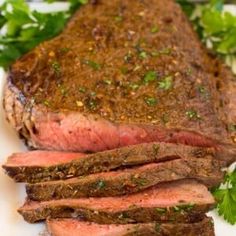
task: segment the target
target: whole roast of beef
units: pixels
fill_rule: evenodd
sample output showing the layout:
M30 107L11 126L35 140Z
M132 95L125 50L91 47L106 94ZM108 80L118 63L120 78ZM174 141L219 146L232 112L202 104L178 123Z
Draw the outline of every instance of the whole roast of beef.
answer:
M180 8L173 0L162 1L158 0L116 0L110 1L100 0L95 4L88 4L80 9L72 19L62 34L51 40L41 44L33 50L15 62L10 69L4 97L4 103L7 119L32 148L69 151L92 152L101 151L138 143L158 141L187 144L201 146L214 146L221 142L231 143L236 140L234 133L227 132L227 127L236 122L235 103L236 83L231 72L216 59L209 57Z
M47 219L48 230L52 236L80 235L113 236L151 235L170 236L214 236L213 220L204 215L215 206L214 198L208 189L219 185L224 175L221 169L236 161L236 132L232 128L236 123L236 81L230 70L215 56L204 48L183 12L174 0L94 0L82 7L72 18L62 33L54 39L44 42L18 60L11 66L4 92L3 103L7 119L25 141L29 148L38 150L12 154L3 166L9 176L17 182L27 182L26 189L28 197L24 205L17 210L27 222L33 223Z

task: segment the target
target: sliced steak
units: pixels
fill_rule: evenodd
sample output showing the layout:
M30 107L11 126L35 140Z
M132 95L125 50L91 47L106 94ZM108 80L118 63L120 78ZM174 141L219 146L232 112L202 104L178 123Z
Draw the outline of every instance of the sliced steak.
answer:
M138 192L145 189L158 184L164 182L189 178L197 179L209 187L217 186L222 182L224 175L221 171L221 163L210 159L197 159L194 158L186 160L180 159L157 164L158 163L147 164L143 166L114 172L108 172L96 174L78 178L74 178L63 181L52 181L34 184L28 184L26 187L27 194L30 199L38 201L44 201L56 199L90 197L104 197L115 196Z
M51 219L47 221L47 227L52 236L79 236L77 235L86 236L174 236L214 236L214 224L212 218L205 217L203 220L196 223L189 224L179 223L154 223L138 224L116 225L101 225L93 223L85 222L73 219Z
M213 197L206 187L193 180L184 180L163 184L155 187L135 194L118 197L94 198L68 199L46 201L44 202L28 201L18 210L25 220L32 223L50 218L67 218L72 217L103 224L107 224L118 223L123 224L139 222L163 221L164 222L172 220L179 222L195 222L202 219L205 213L213 208L215 202Z
M4 97L4 105L8 121L10 122L31 147L40 149L89 152L95 152L138 143L159 141L200 146L216 146L219 141L228 143L236 140L226 129L229 122L235 123L236 119L233 112L235 96L235 82L231 73L220 64L215 68L215 59L211 59L201 44L180 7L172 0L161 1L157 0L115 0L111 1L100 0L98 4L88 4L80 9L70 22L62 34L54 39L43 43L14 63L10 70ZM224 75L231 78L225 80ZM226 93L226 99L221 98Z
M65 179L71 177L81 176L93 173L102 172L122 167L126 167L154 162L161 162L173 159L182 158L182 159L195 158L213 158L217 160L225 161L229 164L236 160L236 150L231 147L222 147L221 149L194 147L189 146L164 143L151 143L147 144L143 144L135 145L98 153L86 155L72 153L58 152L34 151L23 153L19 153L11 155L3 166L9 176L18 182L30 182L32 183L51 180ZM224 165L222 161L222 168Z

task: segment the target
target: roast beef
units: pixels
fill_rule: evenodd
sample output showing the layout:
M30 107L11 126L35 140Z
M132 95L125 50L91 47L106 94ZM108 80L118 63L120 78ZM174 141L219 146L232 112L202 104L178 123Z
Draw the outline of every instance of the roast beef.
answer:
M211 187L219 185L223 179L223 172L221 172L221 163L211 159L189 159L187 160L179 159L157 164L156 163L148 164L140 167L110 172L100 173L78 178L74 178L63 181L52 181L34 184L28 184L26 187L28 197L33 200L40 201L44 201L56 199L69 198L92 197L104 197L115 196L138 192L162 182L166 182L176 180L187 178L193 178L198 180L205 184L206 186Z
M101 225L93 223L83 222L78 220L70 219L51 219L47 221L47 227L52 236L79 236L77 235L86 236L214 236L214 226L212 218L205 217L203 220L196 223L189 224L179 223L154 223L138 224L116 225Z
M32 223L50 218L77 218L102 224L109 224L118 223L123 224L139 222L166 221L185 222L195 222L202 219L205 213L213 208L215 202L213 197L206 187L193 180L182 180L169 183L164 183L144 191L134 194L117 197L93 198L68 199L54 200L42 202L30 201L29 200L18 210L25 220Z
M229 164L236 160L236 152L235 148L229 147L223 147L218 150L211 148L191 147L191 146L162 143L152 143L148 144L143 144L135 145L98 153L86 155L72 153L58 152L36 151L27 152L14 154L9 157L7 162L2 166L13 179L18 182L32 182L30 183L51 180L65 179L69 177L73 177L94 173L107 171L121 167L126 167L154 162L161 162L173 159L182 158L182 159L195 158L212 158L223 161L221 166L224 166L224 161Z
M96 4L88 4L80 9L72 19L62 34L54 39L43 43L14 63L10 69L4 97L4 103L7 119L27 142L29 146L40 149L91 152L95 152L138 143L158 141L203 146L215 146L220 142L229 143L236 140L235 134L227 132L226 127L236 123L235 106L236 83L232 74L229 70L215 59L210 57L202 46L184 14L174 0L128 0L101 0Z

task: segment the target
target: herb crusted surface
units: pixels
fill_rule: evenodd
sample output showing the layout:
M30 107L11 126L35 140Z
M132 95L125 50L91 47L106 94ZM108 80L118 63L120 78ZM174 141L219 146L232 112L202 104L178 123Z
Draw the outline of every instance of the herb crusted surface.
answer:
M170 0L166 1L164 8L161 1L135 1L100 1L96 5L89 4L81 8L79 12L75 15L62 34L53 40L43 43L34 50L27 54L12 66L10 79L14 85L24 93L33 103L45 105L48 110L56 111L67 110L80 112L84 114L97 114L108 120L118 122L149 123L170 128L189 128L197 130L206 128L205 133L222 137L226 136L226 131L220 128L223 124L218 120L214 109L212 97L203 96L199 89L210 90L209 82L215 76L204 65L209 58L207 56L189 25L179 6ZM189 111L193 111L197 118L193 117ZM190 51L190 48L196 48L196 51ZM182 30L186 34L179 34Z

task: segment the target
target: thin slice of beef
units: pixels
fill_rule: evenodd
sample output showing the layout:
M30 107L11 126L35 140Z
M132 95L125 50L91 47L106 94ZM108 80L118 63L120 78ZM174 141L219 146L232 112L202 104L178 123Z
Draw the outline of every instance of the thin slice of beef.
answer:
M191 158L187 160L182 159L174 160L162 163L155 163L147 164L143 166L134 168L126 169L114 172L110 172L100 173L78 178L74 178L63 181L52 181L26 185L26 190L29 198L38 201L46 201L56 199L90 197L108 197L134 193L156 185L162 182L165 182L187 178L191 178L199 180L207 186L212 187L218 185L222 182L224 174L221 170L221 163L215 160L209 159L201 159Z
M100 0L98 4L88 4L80 9L75 15L62 34L55 38L41 44L33 50L15 62L10 69L4 97L4 103L7 119L26 141L29 146L40 149L87 152L96 152L138 143L159 141L186 144L200 146L216 146L220 141L228 143L236 142L236 138L227 132L226 126L236 123L235 108L235 99L236 83L231 72L220 64L215 66L215 60L208 55L186 17L174 0L141 0L115 0L111 1ZM158 28L158 32L152 32L153 27Z
M98 153L86 155L72 153L58 152L35 151L23 153L19 153L11 155L3 166L9 176L18 182L28 182L32 183L51 180L66 179L66 178L80 176L94 173L107 171L122 167L126 167L154 162L161 162L173 159L180 158L186 159L191 158L206 158L210 157L227 162L227 164L232 163L236 158L236 150L231 147L221 147L220 149L208 148L194 147L182 145L163 143L150 143L148 144L140 144ZM223 161L221 166L224 166Z
M103 224L110 224L114 223L127 224L127 223L160 221L163 222L173 221L180 222L195 222L202 219L205 213L212 209L215 203L214 198L205 186L193 180L184 180L161 184L153 188L134 194L117 197L93 198L70 199L54 200L42 202L30 201L29 200L17 211L23 216L25 220L32 223L50 218L77 218Z
M154 223L138 224L116 225L112 224L108 225L102 225L94 223L85 222L74 219L53 219L47 220L47 227L52 236L79 236L77 235L86 236L215 236L213 219L209 217L205 217L202 221L190 224L178 223L173 222L171 223Z

